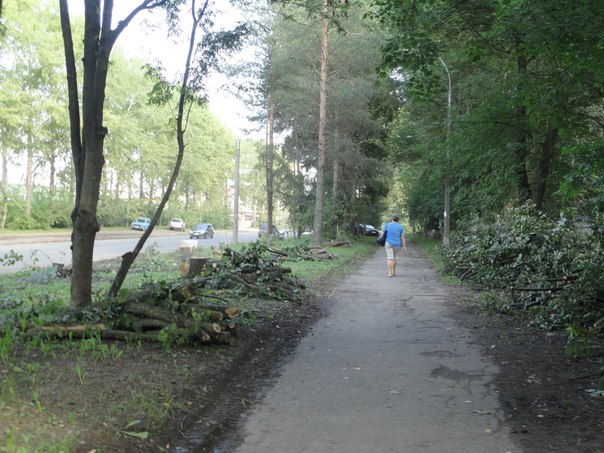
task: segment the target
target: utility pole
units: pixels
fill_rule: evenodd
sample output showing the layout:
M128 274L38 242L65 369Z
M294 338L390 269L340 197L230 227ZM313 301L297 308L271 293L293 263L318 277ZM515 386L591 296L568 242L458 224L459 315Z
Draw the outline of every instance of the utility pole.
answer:
M449 71L444 61L439 56L439 60L446 72L448 80L447 112L446 153L445 159L446 159L445 178L444 207L443 243L443 245L449 245L450 241L450 163L450 138L452 123L451 111L452 95L452 84Z
M234 192L233 209L233 236L232 241L233 245L238 243L238 219L239 215L238 211L239 205L239 184L240 162L240 139L236 139L235 166Z

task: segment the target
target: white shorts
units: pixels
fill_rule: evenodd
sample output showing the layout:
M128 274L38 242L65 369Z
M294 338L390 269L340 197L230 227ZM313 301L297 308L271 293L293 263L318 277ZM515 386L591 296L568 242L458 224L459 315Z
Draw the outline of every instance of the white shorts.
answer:
M390 260L397 260L398 258L398 254L401 249L401 247L397 247L393 246L387 242L386 241L385 247L387 255L387 259Z

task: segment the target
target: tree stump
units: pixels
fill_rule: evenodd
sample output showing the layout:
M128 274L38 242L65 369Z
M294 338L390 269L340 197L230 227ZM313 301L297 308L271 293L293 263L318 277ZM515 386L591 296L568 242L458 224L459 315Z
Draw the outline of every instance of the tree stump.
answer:
M191 257L189 261L189 266L188 277L194 277L200 274L205 267L209 264L210 258Z

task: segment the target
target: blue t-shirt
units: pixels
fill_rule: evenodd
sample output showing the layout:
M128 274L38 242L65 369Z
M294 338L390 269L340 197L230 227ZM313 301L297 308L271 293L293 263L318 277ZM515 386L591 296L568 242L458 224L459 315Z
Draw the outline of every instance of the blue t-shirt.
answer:
M390 222L386 224L385 229L387 233L386 242L395 247L401 247L402 245L401 236L404 232L404 227L397 222Z

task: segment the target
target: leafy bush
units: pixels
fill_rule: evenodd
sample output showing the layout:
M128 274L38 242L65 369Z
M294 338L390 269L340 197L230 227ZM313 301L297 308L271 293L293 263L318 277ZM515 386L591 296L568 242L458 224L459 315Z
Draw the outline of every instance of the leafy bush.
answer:
M568 215L573 216L595 225L604 223L604 140L599 140L566 147L563 152L570 162L570 168L563 180L557 193L564 201Z
M529 206L507 210L492 223L475 222L466 229L453 235L450 246L443 249L447 262L447 269L462 278L490 289L502 290L510 294L510 302L502 308L528 310L532 316L533 322L546 328L564 328L571 325L597 330L604 330L604 254L603 245L599 236L590 234L575 227L565 219L552 220Z

